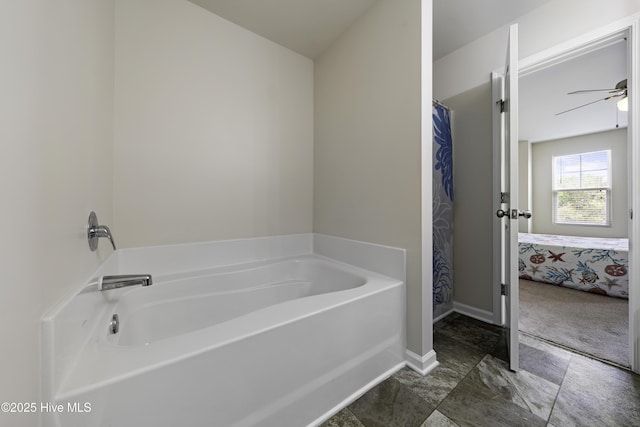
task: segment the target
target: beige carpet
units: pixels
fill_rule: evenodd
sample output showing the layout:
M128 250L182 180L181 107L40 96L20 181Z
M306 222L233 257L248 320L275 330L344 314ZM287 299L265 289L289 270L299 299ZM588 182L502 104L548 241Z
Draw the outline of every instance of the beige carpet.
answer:
M523 332L604 360L610 361L625 367L629 366L628 315L628 300L604 296L542 283L520 280L520 306L519 329Z

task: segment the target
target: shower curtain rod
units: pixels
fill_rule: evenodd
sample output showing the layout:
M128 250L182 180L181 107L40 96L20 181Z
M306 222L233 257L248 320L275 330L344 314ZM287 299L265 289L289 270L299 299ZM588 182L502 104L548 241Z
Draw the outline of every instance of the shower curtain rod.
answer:
M434 98L432 98L432 106L439 106L443 108L448 111L451 111L450 107L447 106L440 101Z

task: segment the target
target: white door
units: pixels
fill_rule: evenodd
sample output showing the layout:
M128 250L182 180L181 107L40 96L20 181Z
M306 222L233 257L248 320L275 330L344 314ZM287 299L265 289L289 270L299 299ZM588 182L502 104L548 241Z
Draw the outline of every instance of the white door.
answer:
M499 145L501 170L500 177L500 190L501 198L499 208L496 213L501 222L500 227L500 275L505 304L505 326L507 330L510 369L516 372L519 368L519 350L518 327L519 303L518 270L518 221L520 217L530 217L530 213L518 211L518 160L518 28L516 23L510 27L505 69L504 75L502 79L502 95L499 100L496 108L500 108L500 141Z

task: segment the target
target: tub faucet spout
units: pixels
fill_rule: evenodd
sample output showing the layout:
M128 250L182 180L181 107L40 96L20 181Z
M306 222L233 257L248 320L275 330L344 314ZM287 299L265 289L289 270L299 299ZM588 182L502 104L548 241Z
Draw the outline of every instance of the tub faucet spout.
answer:
M98 289L102 291L131 286L148 286L152 285L152 276L149 274L137 274L133 275L125 275L103 276L99 278L98 285Z

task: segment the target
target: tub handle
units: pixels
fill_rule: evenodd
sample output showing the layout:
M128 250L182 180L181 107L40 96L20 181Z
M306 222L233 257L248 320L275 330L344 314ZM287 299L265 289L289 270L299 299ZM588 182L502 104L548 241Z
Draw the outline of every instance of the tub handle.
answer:
M110 230L107 226L103 225L99 225L97 215L92 211L89 216L87 227L87 235L89 246L91 251L95 251L98 246L98 239L101 237L107 237L110 241L114 250L116 250L116 246L112 235Z

